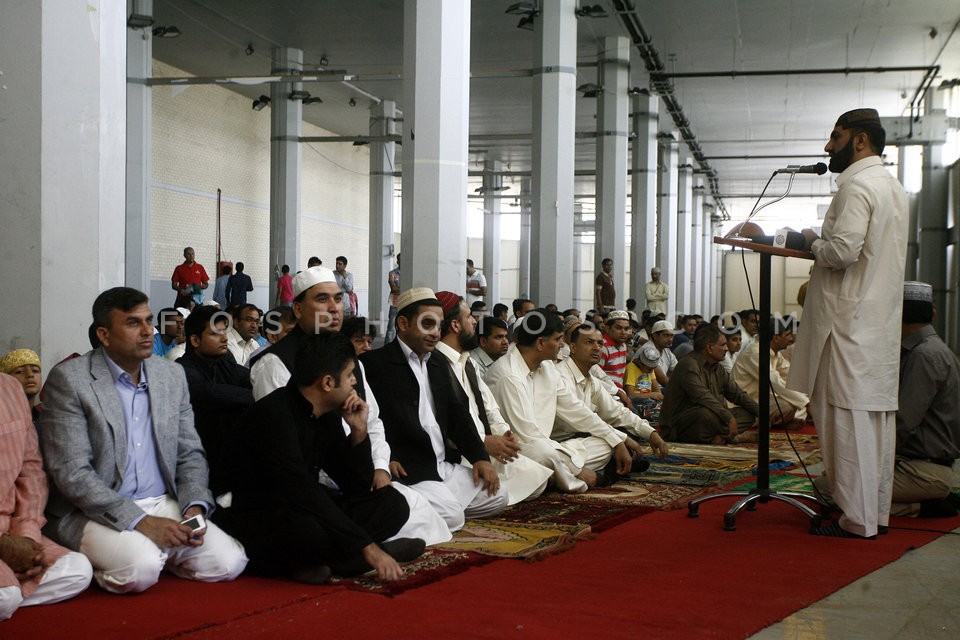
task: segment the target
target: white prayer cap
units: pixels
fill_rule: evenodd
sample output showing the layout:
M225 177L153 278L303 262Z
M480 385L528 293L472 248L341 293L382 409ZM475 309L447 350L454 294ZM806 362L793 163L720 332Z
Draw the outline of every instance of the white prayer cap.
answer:
M336 281L333 271L326 267L320 266L315 266L302 271L295 276L292 281L292 286L294 297L298 297L304 292L316 284Z
M669 322L665 320L660 320L655 323L652 327L652 333L657 333L663 331L669 331L673 332L673 328Z
M903 300L910 301L933 302L932 286L926 283L917 281L905 281L904 285Z
M417 287L406 290L399 294L397 306L399 312L412 304L423 301L432 301L440 305L436 295L432 289L425 287Z
M616 320L630 320L629 314L623 310L613 310L607 315L606 320L608 322L612 322Z

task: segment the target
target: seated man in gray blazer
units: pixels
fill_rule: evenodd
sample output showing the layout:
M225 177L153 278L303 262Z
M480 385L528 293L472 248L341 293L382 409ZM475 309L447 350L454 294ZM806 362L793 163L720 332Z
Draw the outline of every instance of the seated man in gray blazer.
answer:
M119 287L102 292L93 304L93 321L101 347L54 367L49 376L42 419L44 457L52 484L44 533L65 546L88 555L95 570L94 577L103 589L118 593L143 591L156 583L164 567L180 577L210 582L233 579L241 573L248 562L242 546L211 522L195 529L180 522L207 514L215 504L208 488L208 468L194 422L183 368L161 358L151 358L153 337L152 316L146 295L134 289Z

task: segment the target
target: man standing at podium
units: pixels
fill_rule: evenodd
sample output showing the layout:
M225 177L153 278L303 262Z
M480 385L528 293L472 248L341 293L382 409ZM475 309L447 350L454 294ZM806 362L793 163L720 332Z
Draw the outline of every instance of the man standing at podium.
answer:
M908 223L907 194L881 162L886 136L876 109L856 109L840 116L825 147L838 189L826 214L821 237L808 228L803 230L807 248L815 257L787 386L810 395L809 407L819 435L827 477L833 498L843 514L838 522L813 530L813 534L852 538L871 538L888 525L894 467L898 386L899 344L890 337L899 335Z

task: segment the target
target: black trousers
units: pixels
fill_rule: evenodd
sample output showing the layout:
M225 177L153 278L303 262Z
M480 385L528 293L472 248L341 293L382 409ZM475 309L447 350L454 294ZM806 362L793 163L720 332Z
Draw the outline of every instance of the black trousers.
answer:
M249 568L251 572L271 575L288 573L298 568L315 564L337 565L354 562L360 551L370 541L381 542L395 535L409 518L409 507L405 498L390 486L356 497L348 498L340 494L328 493L329 500L323 516L295 507L266 505L262 508L229 508L216 510L212 518L219 526L242 543L250 560ZM366 533L368 540L358 537L349 540L347 529L337 524L341 514L330 513L329 509L336 509Z

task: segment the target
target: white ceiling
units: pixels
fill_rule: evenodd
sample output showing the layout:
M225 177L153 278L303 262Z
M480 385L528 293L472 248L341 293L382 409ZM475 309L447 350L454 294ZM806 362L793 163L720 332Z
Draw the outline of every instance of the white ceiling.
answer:
M925 74L921 71L806 75L793 75L802 70L941 66L933 85L960 76L960 35L954 34L960 17L958 0L634 0L635 10L669 74L772 70L779 73L750 77L674 78L675 94L711 166L715 169L726 207L736 218L754 203L744 195L757 194L773 170L791 164L812 164L823 157L822 148L837 116L848 109L871 105L883 116L904 115ZM395 100L402 111L402 0L153 0L156 24L177 25L184 35L175 39L154 38L154 57L197 76L268 75L271 47L302 48L306 67L317 67L327 57L327 67L362 76L355 86L370 95ZM530 69L536 34L515 28L519 16L503 13L513 0L473 0L471 14L471 67L474 74ZM532 81L529 77L474 78L471 82L471 135L530 134ZM359 135L368 133L369 99L342 83L326 82L304 87L325 102L304 107L304 119L338 134ZM594 81L598 44L605 35L629 35L614 10L614 0L596 0L610 13L608 18L578 20L578 84ZM529 140L472 141L470 159L479 165L487 152L498 155L514 171L530 169ZM577 98L577 132L595 131L596 99ZM795 193L829 194L832 182L830 177L798 177ZM591 139L577 139L577 169L593 169L595 146ZM648 76L637 48L632 46L631 84L647 88ZM251 99L267 91L265 86L232 87ZM593 193L592 177L577 177L577 193ZM663 131L673 128L667 117L661 116ZM252 43L253 55L243 52ZM382 79L362 80L373 74Z

